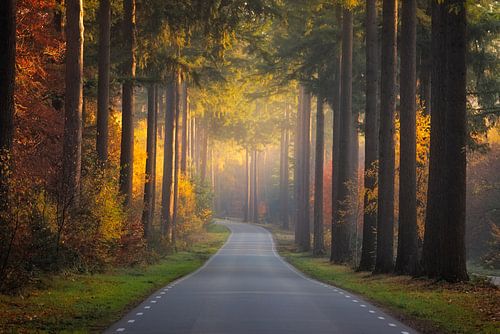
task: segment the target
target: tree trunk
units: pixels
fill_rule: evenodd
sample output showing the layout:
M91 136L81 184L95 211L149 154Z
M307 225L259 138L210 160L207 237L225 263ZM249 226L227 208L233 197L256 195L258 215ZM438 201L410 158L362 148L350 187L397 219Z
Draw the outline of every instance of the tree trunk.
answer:
M154 93L155 105L154 111L155 117L153 137L154 141L153 146L153 168L151 178L152 176L152 194L151 203L150 220L152 224L154 223L156 208L156 197L157 179L156 175L157 167L157 143L158 123L159 109L160 105L159 100L161 97L159 85L155 85Z
M155 87L153 85L147 87L148 99L147 128L146 150L147 154L146 160L145 171L144 198L144 206L142 216L142 220L144 231L144 237L149 243L151 238L151 227L152 225L151 216L153 197L153 185L154 179L153 175L154 169L155 151L154 147L155 143L155 103L156 105L155 96Z
M280 177L280 207L281 225L283 229L288 230L289 226L288 202L289 174L288 158L289 146L288 118L289 116L288 110L285 110L285 121L284 125L282 129L281 152Z
M466 65L465 61L466 45L466 17L465 0L448 0L441 3L433 0L432 19L432 57L433 61L432 84L431 145L428 195L424 245L422 262L425 274L430 277L443 279L454 282L468 279L465 258L465 219L466 169Z
M413 274L417 271L417 218L416 179L416 7L416 0L407 0L402 3L401 61L400 78L400 173L399 200L399 217L398 240L397 257L395 267L396 274Z
M383 9L382 42L381 77L381 88L380 119L379 142L379 162L378 179L379 185L377 219L377 247L376 260L374 272L379 273L385 273L392 272L393 268L393 259L394 253L393 248L394 226L394 182L395 160L394 135L394 120L396 96L396 65L397 5L397 0L383 0Z
M378 152L378 125L377 102L378 68L378 59L377 55L378 51L377 14L376 0L368 0L366 3L366 100L365 111L365 152L364 175L364 199L363 222L363 232L362 251L360 263L358 269L362 271L369 271L373 270L375 259L376 225L376 215L373 208L374 204L374 200L369 195L368 191L372 191L376 185L375 165L377 160Z
M178 201L179 196L180 168L181 151L180 146L182 138L181 137L181 132L180 115L182 111L181 109L182 89L182 85L180 76L180 72L176 73L175 90L175 120L174 149L174 178L173 183L174 187L172 225L172 244L175 250L176 249L177 229Z
M353 37L353 20L352 11L345 8L343 12L342 33L342 59L341 72L340 121L340 136L338 163L337 201L335 205L332 238L332 251L331 258L334 263L345 263L349 260L350 254L348 217L347 217L349 209L348 204L349 195L348 182L351 176L352 141L352 59Z
M249 160L249 156L248 149L246 149L245 152L245 193L244 198L243 219L244 223L249 221L249 212L250 204L249 206L250 198L250 181Z
M195 175L197 171L196 168L196 157L197 153L196 150L197 132L196 119L193 114L191 117L191 122L190 131L191 133L190 138L191 136L190 144L191 148L190 149L191 153L190 160L190 167L192 171L193 174Z
M170 242L172 227L172 200L173 180L174 146L174 133L175 111L175 86L174 77L172 76L167 83L166 94L165 126L164 141L164 151L163 172L161 212L162 232L163 236L167 242Z
M65 203L77 204L80 187L81 167L82 121L83 75L83 53L84 37L83 14L83 7L82 0L68 0L66 3L66 15L67 21L66 28L67 48L66 52L65 95L65 118L63 148L63 194Z
M332 104L331 102L333 113L333 132L332 155L332 206L331 229L331 240L334 240L336 236L334 236L336 228L335 219L335 213L337 210L338 189L339 179L338 179L340 143L340 105L341 83L342 54L341 47L339 45L337 52L337 56L335 60L335 75L333 87ZM337 37L340 45L342 43L342 9L338 4L336 7L336 12L337 24L339 29L339 33ZM331 243L330 261L334 262L333 254L335 253L334 249L335 245Z
M442 243L442 258L440 272L440 277L448 281L453 282L468 280L466 265L465 230L466 218L466 152L467 130L466 99L466 49L467 45L466 34L466 0L449 0L447 13L447 37L446 41L447 59L447 90L446 94L448 105L446 111L446 176L447 183L445 188L447 203L445 207L447 218L444 223Z
M252 204L253 214L252 212L253 223L259 223L259 208L258 187L258 153L255 149L253 155L254 156L253 161L253 178L252 182L253 186L252 188L253 194L253 206Z
M201 139L201 148L200 157L201 161L200 162L200 166L201 182L204 183L206 182L207 173L208 145L208 130L205 126L202 130Z
M299 209L301 213L301 219L298 223L299 227L299 235L298 246L303 251L309 251L310 247L310 205L309 201L310 191L310 140L311 96L310 92L305 87L301 86L302 103L301 132L302 138L300 138L301 148L301 172L299 175L302 190L300 194L301 196Z
M324 157L324 103L322 94L318 94L317 103L316 126L316 132L315 175L314 200L314 235L313 254L317 256L324 255L325 251L324 242L323 213L323 179Z
M303 95L302 91L303 89L300 85L299 89L296 122L296 126L294 148L295 167L294 172L294 181L295 203L295 227L294 229L295 243L299 245L300 235L300 225L303 218L303 213L301 209L302 194L303 190L302 176L304 172L303 169L303 143L303 129L302 125L303 121Z
M0 214L8 209L8 194L9 188L8 183L8 176L11 171L12 165L10 159L14 133L13 124L13 120L15 108L14 98L15 82L16 39L16 0L5 0L0 2ZM4 220L0 216L0 221Z
M120 166L120 192L124 197L124 202L127 207L131 204L132 196L133 163L134 133L133 121L134 105L134 83L136 68L136 58L135 54L136 48L136 5L135 0L124 0L124 47L126 58L124 73L126 79L122 86L122 128L121 143Z
M182 130L181 147L182 152L181 155L181 161L180 166L182 174L186 176L187 170L188 144L188 93L187 82L184 80L181 87L182 91L182 101L181 106L182 110L182 127L181 132Z
M111 13L110 0L100 0L99 13L99 35L98 58L98 94L97 123L97 134L96 141L97 155L100 162L105 163L108 157L108 130L109 108L110 65L110 41Z

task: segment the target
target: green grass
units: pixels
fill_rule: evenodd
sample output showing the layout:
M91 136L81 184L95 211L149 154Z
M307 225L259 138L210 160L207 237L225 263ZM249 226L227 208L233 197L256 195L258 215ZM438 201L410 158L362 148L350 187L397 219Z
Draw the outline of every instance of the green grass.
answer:
M406 323L423 333L500 333L500 290L482 282L474 282L455 285L423 279L415 279L405 276L377 275L355 272L348 267L330 264L327 258L315 258L309 253L301 253L295 251L290 233L274 230L273 232L278 245L279 252L288 262L307 275L319 280L342 288L365 297L369 301L383 308Z
M32 290L25 296L8 296L0 295L0 333L80 333L97 332L119 319L123 313L136 305L155 290L176 279L192 272L198 268L213 254L220 248L229 235L229 231L224 226L210 225L207 232L199 236L197 242L191 249L168 256L157 263L152 265L130 268L113 269L106 273L91 275L68 275L54 276L44 279L45 288Z

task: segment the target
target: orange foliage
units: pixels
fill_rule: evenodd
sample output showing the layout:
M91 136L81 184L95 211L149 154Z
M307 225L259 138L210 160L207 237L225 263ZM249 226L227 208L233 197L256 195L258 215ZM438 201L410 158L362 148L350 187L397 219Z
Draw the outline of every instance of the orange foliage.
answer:
M15 96L16 104L14 150L16 176L23 179L40 180L44 183L53 183L62 147L61 141L64 121L62 100L64 68L64 44L61 38L56 32L52 23L52 13L55 4L53 0L17 0L17 27L16 92Z

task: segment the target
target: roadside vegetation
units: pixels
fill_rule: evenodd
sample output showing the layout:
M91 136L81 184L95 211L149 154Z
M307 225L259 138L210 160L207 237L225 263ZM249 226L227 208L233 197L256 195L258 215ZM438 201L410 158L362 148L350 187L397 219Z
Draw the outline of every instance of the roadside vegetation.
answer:
M0 333L78 333L97 332L102 330L120 318L125 311L135 306L155 290L167 284L196 270L212 255L220 248L230 234L225 227L211 224L207 227L206 231L192 237L197 240L192 246L163 258L151 265L140 265L133 267L115 268L99 274L79 274L71 273L42 277L30 288L21 295L14 296L0 295Z
M299 252L293 242L293 236L291 232L271 227L279 253L288 262L307 275L323 282L334 285L360 295L376 305L383 308L407 324L423 333L452 333L489 334L498 333L500 305L500 289L479 278L471 281L458 284L452 284L442 281L414 278L407 276L381 275L373 275L369 272L358 272L348 266L340 265L332 265L327 257L314 257L311 252Z

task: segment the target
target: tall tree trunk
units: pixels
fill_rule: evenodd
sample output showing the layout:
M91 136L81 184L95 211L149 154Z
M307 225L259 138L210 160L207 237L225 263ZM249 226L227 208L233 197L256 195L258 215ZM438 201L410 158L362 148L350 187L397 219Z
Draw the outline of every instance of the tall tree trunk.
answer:
M288 202L289 174L288 158L289 148L289 138L288 123L289 113L288 108L285 112L285 123L282 130L281 158L280 171L280 208L281 224L282 228L288 230L289 226Z
M254 197L255 193L254 192L254 181L253 183L254 177L254 168L255 158L254 154L252 149L252 152L248 154L250 159L249 168L249 205L248 210L249 221L252 222L254 221L254 203L255 205Z
M244 198L243 217L243 221L248 223L249 219L249 214L250 204L249 206L250 198L250 181L249 160L249 153L247 148L245 151L245 193Z
M369 191L373 191L376 185L375 162L376 164L378 153L378 124L377 101L378 69L378 58L377 13L376 0L367 0L366 5L366 93L365 118L365 153L364 176L364 199L363 222L363 232L362 251L360 263L358 269L362 271L369 271L373 270L375 259L376 225L376 215L374 211L374 199L370 196Z
M67 48L66 52L65 95L65 118L63 148L63 190L64 202L76 204L78 201L78 197L80 188L81 166L82 122L83 74L83 53L84 37L83 14L83 7L82 0L66 0L66 15L67 21L66 28Z
M331 102L333 113L333 132L332 155L332 203L331 232L331 240L334 240L336 236L333 235L336 233L335 213L337 210L339 181L338 177L340 144L340 105L341 83L342 52L340 44L336 53L335 64L335 76L333 85L332 104ZM342 9L338 4L336 7L336 15L338 28L339 31L337 39L341 45L342 39ZM330 251L330 261L334 261L333 253L335 253L334 248L335 246L332 241Z
M12 165L10 159L13 140L13 120L15 108L14 98L15 82L16 39L16 0L5 0L0 3L0 214L8 209L8 194L9 188L8 183L8 175L11 171ZM0 217L0 222L4 220Z
M416 274L417 264L417 218L416 179L416 8L416 0L407 0L402 3L401 61L400 78L400 173L399 200L399 217L398 240L397 257L395 267L395 271L400 274Z
M170 242L172 227L172 196L173 184L174 150L174 144L175 102L176 95L175 92L175 83L173 75L167 83L166 94L165 124L164 145L164 152L163 171L161 211L162 234L167 243Z
M187 171L188 144L188 91L187 82L183 79L181 88L182 90L182 101L181 106L182 110L182 127L181 125L182 130L181 151L182 149L180 167L183 175L186 175Z
M135 0L124 0L124 47L126 58L124 73L126 79L122 86L122 126L121 143L120 166L120 191L124 198L125 205L129 206L132 199L133 160L134 137L133 117L134 109L134 83L136 68L136 4Z
M316 132L315 175L314 200L314 223L313 254L317 256L325 254L324 239L323 216L323 179L324 157L324 103L322 94L318 94L317 102L316 125Z
M109 102L110 70L110 41L111 13L110 0L100 0L99 13L99 35L98 58L98 91L97 126L96 146L98 159L103 163L107 162L108 154L108 136Z
M252 212L253 223L259 223L259 208L258 187L258 154L257 150L254 150L253 155L253 175L252 173L253 178L252 182L253 186L252 188L253 194L253 206L252 204L253 214Z
M464 0L447 0L442 2L433 1L432 18L432 55L433 61L432 84L431 145L428 195L424 245L422 262L425 274L430 277L441 278L451 282L468 280L465 258L465 214L466 174L466 65L465 61L466 45L466 12Z
M196 157L197 153L196 150L197 132L196 119L194 115L194 113L191 117L191 122L190 131L191 133L190 138L190 146L191 146L190 150L191 154L190 159L190 167L192 171L193 174L196 174L197 170L196 169Z
M445 207L447 218L444 223L442 243L442 258L440 270L440 277L451 282L468 280L466 265L465 230L466 218L466 152L467 130L466 99L466 49L467 45L466 32L466 0L447 0L448 8L446 12L447 30L446 48L447 52L447 81L446 94L448 105L446 111L446 180L447 184L445 189L447 202Z
M301 220L298 221L299 229L298 247L303 251L308 251L310 248L310 205L309 201L310 191L310 147L311 143L310 140L311 96L310 92L305 87L301 86L302 103L301 132L302 138L300 138L301 148L301 173L299 177L301 185L301 196L299 205L299 209L301 213Z
M151 178L152 176L152 196L151 201L150 222L154 223L156 208L156 198L157 178L156 174L157 168L157 141L158 125L158 121L160 106L160 101L161 96L159 86L157 83L154 90L155 107L154 110L155 117L153 137L154 141L153 146L153 168Z
M303 89L300 85L299 89L297 110L295 135L294 150L295 166L294 170L295 214L295 225L294 229L295 243L299 245L300 235L300 226L303 219L303 213L301 209L301 205L303 189L302 176L304 172L303 169L303 139L303 129L302 125L303 121Z
M379 185L377 219L377 248L375 268L375 273L387 273L393 271L393 259L394 253L393 248L394 226L394 183L395 161L394 134L394 120L396 96L396 65L397 5L397 0L383 0L383 9L382 44L381 73L381 87L380 118L379 143L379 164L378 179Z
M208 129L206 125L202 130L201 139L200 161L200 166L201 182L204 183L206 182L208 162L208 139L209 141L208 134Z
M142 222L144 230L144 238L150 242L151 236L151 229L152 225L151 216L153 197L153 186L154 178L153 174L154 170L155 151L154 147L155 143L155 106L156 102L155 97L155 87L153 85L147 87L148 99L147 128L146 150L147 154L145 168L144 200L144 204L142 216Z
M334 263L345 263L349 260L350 254L348 217L347 216L349 209L348 203L349 195L348 182L351 178L352 136L352 60L353 38L353 18L351 10L343 9L342 36L342 54L341 77L340 115L340 140L338 162L337 202L335 206L332 237L332 251L331 258Z
M181 151L180 147L181 141L181 130L182 132L180 121L181 108L182 90L182 85L180 76L180 72L176 73L175 90L175 120L174 149L174 178L173 183L174 187L172 223L172 244L175 250L176 249L177 229L178 202L179 194L180 171L180 167Z

